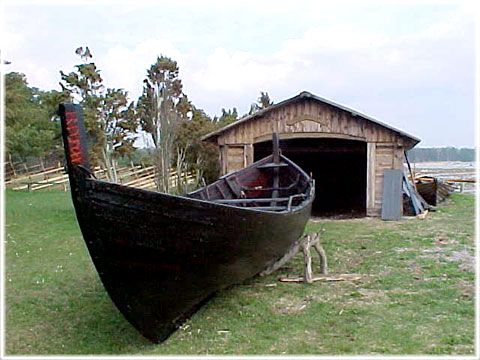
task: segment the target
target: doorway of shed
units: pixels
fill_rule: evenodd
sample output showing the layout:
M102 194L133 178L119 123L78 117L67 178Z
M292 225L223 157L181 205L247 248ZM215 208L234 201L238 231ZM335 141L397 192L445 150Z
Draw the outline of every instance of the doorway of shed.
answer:
M280 147L283 154L298 165L306 172L314 176L316 187L316 196L312 209L312 215L316 216L337 217L357 217L366 216L367 158L367 142L353 140L326 138L295 138L291 139L280 140ZM256 161L271 154L272 146L271 140L254 144L254 160Z

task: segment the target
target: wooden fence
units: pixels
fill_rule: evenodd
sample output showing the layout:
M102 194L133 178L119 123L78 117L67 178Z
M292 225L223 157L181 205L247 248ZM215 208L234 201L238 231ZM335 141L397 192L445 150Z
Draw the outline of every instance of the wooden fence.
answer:
M14 161L9 153L6 157L4 163L4 177L6 181L29 174L33 174L49 170L60 167L62 165L58 155L52 153L40 159L38 158L28 158L24 161Z
M62 189L65 191L69 190L69 183L68 176L63 166L44 169L41 171L28 171L23 174L9 177L5 182L5 186L14 190L22 190L33 191L45 189ZM117 173L118 183L133 187L145 189L156 189L156 173L153 166L146 166L138 165L136 166L126 167L117 169ZM195 184L195 176L191 173L181 173L180 178L188 184ZM107 180L107 173L106 169L95 168L94 173L97 179L102 180ZM170 170L170 186L174 188L178 186L178 178L176 170Z

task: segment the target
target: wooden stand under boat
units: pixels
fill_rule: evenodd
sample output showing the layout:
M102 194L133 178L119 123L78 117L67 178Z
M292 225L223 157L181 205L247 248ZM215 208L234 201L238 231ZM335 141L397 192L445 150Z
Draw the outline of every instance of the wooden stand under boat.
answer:
M78 105L61 104L59 108L73 203L81 230L93 262L106 289L114 303L132 325L153 342L163 341L218 290L252 277L280 259L301 235L310 216L314 193L313 180L302 170L279 152L277 139L274 154L236 172L225 176L204 188L184 196L177 196L133 188L94 179L89 169L82 110Z

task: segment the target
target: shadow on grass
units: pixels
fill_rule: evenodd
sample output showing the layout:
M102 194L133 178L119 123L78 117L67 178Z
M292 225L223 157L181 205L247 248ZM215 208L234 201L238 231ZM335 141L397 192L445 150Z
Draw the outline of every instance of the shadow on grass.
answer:
M140 334L123 316L110 299L98 278L93 285L82 287L73 287L65 290L71 293L66 300L67 293L64 298L52 299L52 306L58 308L67 304L59 314L59 320L56 326L63 324L65 330L58 335L64 337L65 342L72 346L65 345L65 353L72 354L118 354L139 353L154 345ZM92 283L90 276L83 281Z
M12 355L28 354L33 355L58 355L67 354L71 355L136 354L146 351L154 345L137 332L135 328L128 322L118 310L110 299L95 273L91 270L78 273L72 277L67 274L61 281L58 277L56 282L46 278L45 285L40 284L22 292L8 293L6 301L7 307L6 336L7 354Z

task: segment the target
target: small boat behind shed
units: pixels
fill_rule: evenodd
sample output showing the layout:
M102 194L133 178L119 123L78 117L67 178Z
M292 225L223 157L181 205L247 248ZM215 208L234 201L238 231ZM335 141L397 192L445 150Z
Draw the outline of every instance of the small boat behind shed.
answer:
M78 105L61 104L59 109L72 197L79 225L93 262L106 290L117 307L131 324L142 334L153 342L162 342L217 291L255 276L281 258L302 234L310 216L314 193L314 181L299 167L280 153L276 136L273 154L245 168L226 175L212 184L190 194L179 196L139 189L95 179L89 168L82 109Z
M426 177L417 178L415 181L416 188L418 192L429 205L436 206L440 203L446 200L454 190L454 187L450 184L437 178L433 177Z

